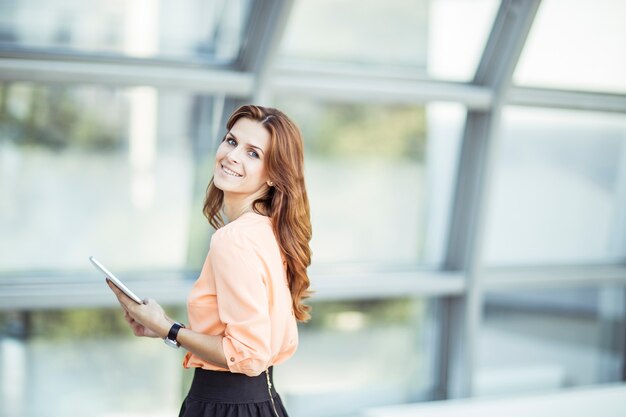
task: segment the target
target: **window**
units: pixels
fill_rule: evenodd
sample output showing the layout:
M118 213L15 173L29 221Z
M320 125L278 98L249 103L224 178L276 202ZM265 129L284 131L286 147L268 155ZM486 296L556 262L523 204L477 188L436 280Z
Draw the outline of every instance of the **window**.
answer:
M626 197L626 118L622 115L575 111L524 108L511 106L504 109L502 120L501 142L494 172L493 190L490 201L485 250L486 263L490 265L541 264L579 264L609 262L618 262L626 257L626 220L624 216Z
M395 300L364 300L345 302L320 302L313 306L315 313L311 322L300 326L300 342L297 354L279 367L275 375L277 387L291 414L306 417L346 415L356 415L364 407L409 402L431 397L434 386L434 361L437 343L434 322L437 303L421 299L399 299Z
M371 70L382 69L388 74L401 69L415 76L450 79L466 81L472 79L499 4L498 0L482 0L467 2L460 0L422 0L415 2L396 0L381 2L361 2L353 0L300 0L295 2L281 49L282 62L306 63L309 67L317 62L327 67L337 64L362 67L364 63ZM322 27L324 36L319 35Z
M286 111L302 129L305 141L306 176L314 227L312 247L316 263L391 264L409 265L424 264L435 264L441 261L453 175L465 110L461 105L434 103L427 106L389 106L365 104L343 104L298 100L285 97L279 100L278 106Z
M479 395L490 395L548 391L568 387L620 381L622 377L623 357L624 316L620 306L623 301L624 290L616 287L589 288L493 293L486 296L484 319L479 338L479 369L476 382Z
M141 0L128 2L122 0L108 1L48 0L44 1L30 0L12 1L0 0L0 46L45 51L49 53L86 53L107 56L126 56L136 58L155 58L211 61L217 63L230 63L237 57L249 14L250 2L246 0L208 1L197 0L180 3L156 0Z
M188 128L198 110L200 97L172 91L163 92L144 87L119 89L88 86L75 87L55 86L50 87L27 83L0 84L1 101L0 116L3 135L0 141L0 192L4 197L0 206L0 263L2 271L91 269L87 261L88 256L95 255L112 268L184 269L189 259L195 258L193 268L197 268L206 254L210 229L201 212L201 205L193 196L203 195L210 173L195 183L196 171L203 173L213 165L205 162L211 154L196 144L196 139L210 143L212 139L207 135L200 138L190 137L194 130Z
M623 23L626 16L626 3L620 0L587 0L574 2L566 0L543 0L530 33L514 75L514 82L519 85L537 87L596 91L626 94L626 27Z
M11 313L0 312L0 377L3 381L0 398L5 416L32 416L45 415L50 417L121 414L128 413L139 416L176 415L181 405L182 365L183 351L173 351L155 340L135 338L128 327L119 308L109 309L87 309L15 312ZM183 311L167 308L172 317L182 317Z

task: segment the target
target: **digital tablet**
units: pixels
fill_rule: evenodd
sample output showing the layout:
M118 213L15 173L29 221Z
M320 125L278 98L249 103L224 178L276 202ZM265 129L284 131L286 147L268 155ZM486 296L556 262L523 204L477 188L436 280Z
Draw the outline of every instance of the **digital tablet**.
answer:
M104 275L110 279L112 283L134 301L139 304L143 303L141 298L140 298L125 285L121 280L116 277L105 267L95 258L92 256L88 258L96 268L101 271Z

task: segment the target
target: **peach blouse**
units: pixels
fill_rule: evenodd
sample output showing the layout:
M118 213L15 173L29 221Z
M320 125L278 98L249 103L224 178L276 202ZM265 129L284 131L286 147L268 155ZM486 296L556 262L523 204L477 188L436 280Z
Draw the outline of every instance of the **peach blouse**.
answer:
M223 335L223 347L229 369L225 369L203 360L188 351L182 364L186 368L200 367L209 370L227 371L255 376L265 371L269 366L280 363L291 357L297 348L298 340L296 320L293 312L291 296L286 277L286 265L277 241L274 235L270 218L249 211L217 230L212 237L209 251L199 277L191 289L187 304L190 329L207 335Z

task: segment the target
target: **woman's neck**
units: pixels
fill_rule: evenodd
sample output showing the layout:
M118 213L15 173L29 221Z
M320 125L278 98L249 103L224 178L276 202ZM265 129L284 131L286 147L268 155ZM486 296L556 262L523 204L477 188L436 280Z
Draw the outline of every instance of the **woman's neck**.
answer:
M228 222L232 222L245 213L253 211L252 204L256 200L258 196L254 195L243 196L243 197L237 195L227 194L225 192L222 209L224 214L228 220Z

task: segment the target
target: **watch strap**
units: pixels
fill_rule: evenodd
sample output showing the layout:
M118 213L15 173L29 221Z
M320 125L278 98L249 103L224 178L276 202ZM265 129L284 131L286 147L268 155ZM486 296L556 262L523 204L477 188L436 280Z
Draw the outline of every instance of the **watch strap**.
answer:
M180 346L180 344L177 340L177 336L180 329L186 327L182 324L177 322L174 322L171 327L168 333L167 338L171 343L176 344L176 346Z

